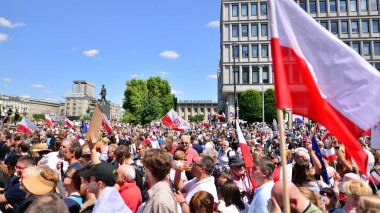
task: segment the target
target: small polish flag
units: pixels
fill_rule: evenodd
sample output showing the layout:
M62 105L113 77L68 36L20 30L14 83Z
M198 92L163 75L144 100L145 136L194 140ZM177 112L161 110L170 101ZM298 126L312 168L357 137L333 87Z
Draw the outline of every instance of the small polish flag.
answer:
M336 159L337 161L337 154L336 156L335 149L333 148L330 149L321 151L323 152L322 153L323 158L331 162L335 161Z
M369 174L371 174L371 178L373 182L374 182L376 186L380 184L380 175L375 171L373 171Z
M51 118L48 114L45 114L45 123L51 127L54 125Z
M333 136L327 129L322 137L321 136L321 141L323 142L328 138L326 137Z
M17 131L22 133L31 134L33 130L38 130L38 128L34 123L30 121L26 118L24 117L19 125L17 129Z
M182 132L185 130L190 129L190 127L189 123L184 120L179 116L178 115L174 109L172 109L162 118L162 122L165 126L170 127L174 130Z
M276 166L273 172L272 177L272 178L274 182L276 182L280 180L282 180L283 176L282 172L283 174L282 167L280 166L277 167ZM287 180L290 181L291 181L292 177L292 171L293 165L291 164L287 164L286 168L287 170Z
M64 121L64 125L65 125L71 128L74 126L74 123L70 120L67 118L66 117Z
M107 131L108 134L111 134L112 132L112 126L107 117L105 114L103 114L102 121L103 128Z

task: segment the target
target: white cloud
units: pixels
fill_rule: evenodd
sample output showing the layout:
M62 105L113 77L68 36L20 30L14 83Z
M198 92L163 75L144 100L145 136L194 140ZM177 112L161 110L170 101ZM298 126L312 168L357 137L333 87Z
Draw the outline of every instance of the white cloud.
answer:
M184 92L177 90L173 90L172 88L171 93L172 94L178 95L183 93Z
M161 71L157 73L159 74L159 75L163 77L164 77L170 73L163 71Z
M86 56L91 57L95 56L99 54L99 50L95 49L91 49L89 50L83 51L83 54Z
M11 82L13 80L10 78L5 77L1 79L3 82Z
M212 21L206 24L207 27L216 28L220 27L220 21L218 20L214 20L216 21Z
M24 98L28 98L26 99L30 98L30 95L22 95L19 97Z
M8 40L8 35L4 33L1 33L0 31L0 43Z
M207 75L207 78L210 79L217 79L217 75L215 74L210 74L212 75Z
M45 88L45 86L41 84L33 84L32 87L35 88Z
M5 18L4 17L0 17L0 26L8 28L14 28L18 27L25 26L25 23L17 22L13 23Z
M43 92L47 93L51 93L53 91L49 90L46 90Z
M161 57L169 59L178 59L180 57L178 53L174 51L168 50L161 52L160 55Z

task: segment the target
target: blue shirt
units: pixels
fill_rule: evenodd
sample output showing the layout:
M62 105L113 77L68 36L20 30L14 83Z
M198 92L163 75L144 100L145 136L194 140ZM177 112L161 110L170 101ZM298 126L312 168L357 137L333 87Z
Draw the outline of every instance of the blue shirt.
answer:
M267 205L269 200L270 198L271 200L271 191L274 185L274 183L272 180L262 185L255 190L255 194L252 202L249 209L249 213L268 213Z

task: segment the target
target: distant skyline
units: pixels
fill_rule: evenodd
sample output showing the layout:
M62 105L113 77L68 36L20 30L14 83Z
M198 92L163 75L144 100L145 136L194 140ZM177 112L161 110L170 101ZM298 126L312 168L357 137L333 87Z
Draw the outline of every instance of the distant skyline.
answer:
M107 89L107 99L116 104L122 104L127 80L134 78L147 79L152 76L159 76L167 80L178 100L217 100L217 75L220 52L220 35L219 31L220 1L212 0L203 1L199 0L190 1L183 4L173 0L159 1L136 1L114 0L104 1L76 0L55 1L41 0L36 2L15 0L11 1L0 0L1 11L0 16L0 94L28 97L34 99L49 100L57 102L64 101L65 94L70 93L73 80L84 80L95 84L95 97L99 98L100 89L104 83Z

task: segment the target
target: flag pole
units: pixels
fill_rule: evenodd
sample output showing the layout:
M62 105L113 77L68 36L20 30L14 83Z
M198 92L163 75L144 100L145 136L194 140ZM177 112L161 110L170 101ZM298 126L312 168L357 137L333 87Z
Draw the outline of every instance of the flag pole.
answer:
M290 213L289 193L288 192L287 173L287 168L286 149L284 127L283 112L281 109L277 109L277 116L279 128L280 136L280 147L281 159L281 163L283 178L282 176L283 186L283 207L284 207L283 211L286 213Z

